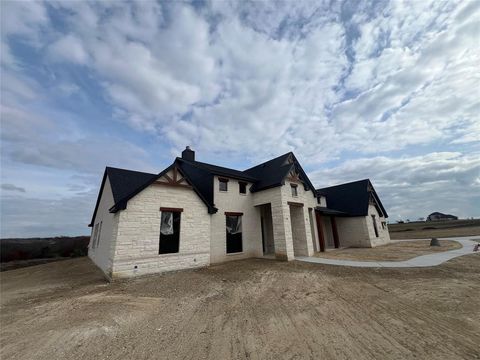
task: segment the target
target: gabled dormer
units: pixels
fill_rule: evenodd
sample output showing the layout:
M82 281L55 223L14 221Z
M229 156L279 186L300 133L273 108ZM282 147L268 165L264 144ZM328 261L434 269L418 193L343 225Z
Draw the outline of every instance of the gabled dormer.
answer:
M243 172L258 179L258 181L252 186L251 191L256 192L279 186L284 185L287 180L294 183L303 184L305 191L312 190L312 195L315 196L315 191L313 186L300 164L293 153L291 152L251 168Z

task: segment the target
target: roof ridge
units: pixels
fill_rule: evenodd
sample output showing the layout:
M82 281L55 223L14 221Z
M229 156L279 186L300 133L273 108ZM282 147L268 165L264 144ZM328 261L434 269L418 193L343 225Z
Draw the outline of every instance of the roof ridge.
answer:
M271 159L263 162L259 164L244 170L243 171L245 172L253 169L257 167L259 167L269 162L273 161L290 154L294 155L292 151L286 153Z
M324 187L320 188L315 189L317 190L321 190L335 187L357 183L368 181L371 182L369 178L364 178L366 179L357 180L344 183L342 183L334 185Z
M247 180L250 181L255 181L259 180L241 170L234 169L212 164L196 161L187 160L179 157L175 159L183 162L196 168L207 172L211 174L219 174L223 176Z
M114 167L110 166L106 166L105 168L106 170L110 169L114 170L118 170L132 172L147 174L152 175L158 175L155 173L145 172L143 171L133 170L122 168Z
M209 163L199 161L195 160L193 161L184 159L180 157L177 157L177 159L184 161L193 165L195 165L195 163L203 164L204 165L213 166L230 170L241 172L242 172L243 174L244 170L240 170L232 168L224 167L226 166L217 165Z

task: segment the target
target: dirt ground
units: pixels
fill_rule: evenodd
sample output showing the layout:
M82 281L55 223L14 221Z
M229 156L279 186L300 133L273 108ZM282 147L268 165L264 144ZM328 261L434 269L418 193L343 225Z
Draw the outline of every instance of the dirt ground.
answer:
M304 263L254 259L227 263L202 269L185 271L108 284L86 257L8 271L1 274L1 359L14 359L286 359L480 359L479 337L480 333L480 254L472 254L452 260L438 267L403 269L353 268Z
M441 245L440 247L430 247L430 240L418 240L414 241L396 242L386 245L373 248L356 248L334 249L320 253L315 253L315 257L346 260L371 261L404 261L419 256L433 253L447 251L462 248L461 244L452 240L439 240Z

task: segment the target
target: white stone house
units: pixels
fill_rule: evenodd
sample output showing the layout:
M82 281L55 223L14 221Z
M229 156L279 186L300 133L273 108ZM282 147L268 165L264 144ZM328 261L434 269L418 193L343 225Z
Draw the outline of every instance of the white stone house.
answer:
M386 221L387 214L369 179L317 190L313 186L295 156L291 152L244 171L240 171L195 161L195 152L187 147L171 165L158 174L153 174L106 167L91 223L92 231L88 254L95 264L111 279L205 266L215 263L254 257L267 257L291 261L297 256L311 256L314 252L346 246L371 247L390 241Z

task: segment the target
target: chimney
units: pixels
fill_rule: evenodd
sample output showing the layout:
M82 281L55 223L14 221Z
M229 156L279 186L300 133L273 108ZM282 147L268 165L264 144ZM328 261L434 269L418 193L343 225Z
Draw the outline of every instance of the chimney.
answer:
M189 146L186 146L185 150L183 151L182 152L182 159L184 159L190 161L195 161L195 152L192 150L191 150Z

